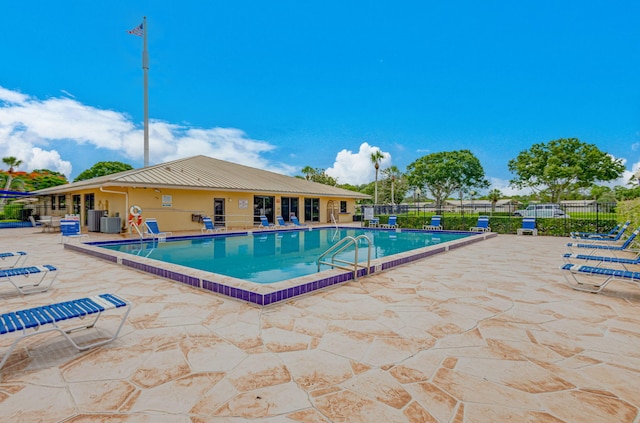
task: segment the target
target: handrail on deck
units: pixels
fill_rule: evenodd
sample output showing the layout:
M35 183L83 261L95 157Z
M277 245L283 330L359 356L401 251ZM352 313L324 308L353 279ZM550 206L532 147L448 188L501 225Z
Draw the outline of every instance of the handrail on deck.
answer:
M371 240L365 235L360 235L356 237L350 236L343 238L320 255L317 261L318 272L322 264L347 270L352 271L354 280L357 280L357 272L360 267L365 267L367 276L369 274L371 255ZM366 267L359 264L358 260L359 248L359 240L366 240L368 251ZM336 255L342 252L352 244L354 245L355 251L354 262L351 262L336 258ZM322 260L331 253L330 261Z

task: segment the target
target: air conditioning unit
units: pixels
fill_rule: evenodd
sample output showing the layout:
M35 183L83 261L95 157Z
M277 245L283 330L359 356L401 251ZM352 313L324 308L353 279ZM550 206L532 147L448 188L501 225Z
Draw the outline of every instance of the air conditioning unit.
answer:
M100 227L102 233L120 233L121 227L121 217L102 217Z

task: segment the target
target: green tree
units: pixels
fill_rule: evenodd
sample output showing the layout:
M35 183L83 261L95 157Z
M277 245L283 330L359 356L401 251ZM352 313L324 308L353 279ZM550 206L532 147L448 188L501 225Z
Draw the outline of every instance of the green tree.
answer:
M403 175L398 168L394 165L390 166L390 167L383 170L383 174L388 182L389 180L391 184L391 204L395 204L395 189L396 181L400 181Z
M306 166L300 171L305 175L305 179L308 180L310 180L312 175L315 173L315 169L310 166Z
M378 204L378 174L380 165L380 161L384 158L384 155L379 151L381 150L377 150L372 153L371 152L370 159L373 164L374 164L375 170L375 187L374 204Z
M485 173L478 159L468 150L458 150L458 151L434 153L422 157L410 164L407 169L407 174L409 185L422 190L427 189L434 198L438 209L442 206L443 202L455 191L463 192L475 188L488 188L490 184L485 178Z
M125 163L114 161L108 161L104 162L99 162L95 164L90 168L80 173L74 180L74 182L85 180L93 178L112 174L133 169L131 165Z
M68 183L68 181L64 174L46 169L37 169L32 171L30 175L30 179L26 182L29 191L43 189Z
M337 179L326 174L325 169L317 168L314 169L307 166L302 171L307 175L303 176L296 176L296 178L309 180L310 181L325 184L325 185L338 186L338 182ZM357 191L357 189L354 190Z
M577 189L590 187L595 181L607 181L614 180L620 177L625 169L621 159L615 159L592 144L583 143L576 138L565 138L543 143L534 144L531 149L523 151L515 158L508 162L508 169L517 176L510 181L510 185L519 189L528 188L536 192L547 192L552 202L558 202L570 192Z

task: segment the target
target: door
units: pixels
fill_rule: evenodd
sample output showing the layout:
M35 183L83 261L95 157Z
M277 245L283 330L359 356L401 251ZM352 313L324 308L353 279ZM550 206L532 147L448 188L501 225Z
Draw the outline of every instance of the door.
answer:
M213 208L214 212L213 217L213 223L215 227L225 227L225 198L214 198L214 206Z
M296 197L282 197L282 215L285 221L290 221L290 216L294 215L300 218L299 211L299 199Z
M274 222L274 209L275 197L271 196L254 196L254 223L260 224L260 216L262 215L266 216L268 221L272 223Z
M305 198L305 222L319 222L319 217L320 203L319 198Z
M94 208L94 204L95 200L93 192L89 194L85 194L84 197L84 218L83 220L85 225L89 224L88 223L88 210L93 210Z

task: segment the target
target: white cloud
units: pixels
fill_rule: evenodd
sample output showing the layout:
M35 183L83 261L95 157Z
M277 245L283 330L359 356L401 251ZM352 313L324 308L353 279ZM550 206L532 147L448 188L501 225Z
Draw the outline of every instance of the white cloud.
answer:
M366 142L361 144L358 152L354 153L350 150L344 149L337 154L333 167L326 169L327 175L337 178L339 183L348 183L354 185L361 185L375 180L375 168L370 158L372 153L376 151L380 151L384 157L380 162L380 169L388 168L391 164L391 157L390 153L382 152L379 147L371 146Z
M72 160L63 160L58 151L51 146L66 143L92 146L117 152L123 157L123 161L132 160L141 161L144 155L143 141L143 128L135 124L127 114L110 110L105 110L85 105L73 98L64 97L41 100L0 87L0 149L4 156L14 156L23 161L20 170L31 170L35 168L46 168L63 173L71 179ZM149 148L151 164L201 154L254 167L285 174L293 174L297 171L296 167L281 163L273 163L261 156L277 148L268 142L250 139L242 130L230 128L193 128L151 119L150 124ZM96 162L100 160L100 155L96 153Z

